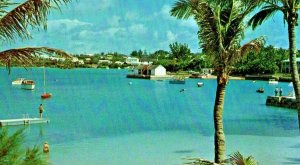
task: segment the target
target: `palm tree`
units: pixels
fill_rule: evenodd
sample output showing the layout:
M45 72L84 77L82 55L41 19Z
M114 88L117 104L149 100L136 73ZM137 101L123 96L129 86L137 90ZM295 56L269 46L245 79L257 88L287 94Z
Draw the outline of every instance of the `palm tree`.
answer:
M50 12L50 9L56 8L60 9L60 5L65 4L71 2L71 0L28 0L20 4L16 3L12 3L11 0L2 0L0 3L0 38L5 42L14 42L17 38L26 39L30 39L31 35L27 29L30 27L34 29L42 26L46 31L47 27L47 16ZM10 72L11 63L16 62L24 66L32 64L35 60L37 56L45 54L50 55L56 54L65 57L71 57L67 53L61 50L45 47L29 47L25 48L12 49L0 52L0 63L5 64L7 68ZM13 8L11 7L16 7L11 10L7 11L6 10Z
M223 110L226 87L234 64L251 51L258 51L260 47L264 44L264 39L262 38L255 39L241 46L240 41L243 39L245 27L244 22L245 17L254 10L259 3L259 0L182 0L178 0L170 11L172 16L182 19L186 19L192 16L199 26L198 38L199 37L201 48L213 61L214 69L217 76L217 87L214 108L214 123L215 131L214 135L215 143L215 162L220 163L225 160L225 137L223 123Z
M300 0L263 0L264 4L264 5L261 10L254 15L249 21L249 24L252 25L253 29L260 25L266 20L276 13L276 12L280 11L283 13L284 17L284 21L287 23L288 27L289 50L289 56L290 66L292 73L292 80L294 88L296 98L298 114L298 118L299 130L300 128L300 83L298 70L297 65L296 57L297 53L296 42L296 26L298 26L298 11L300 8Z

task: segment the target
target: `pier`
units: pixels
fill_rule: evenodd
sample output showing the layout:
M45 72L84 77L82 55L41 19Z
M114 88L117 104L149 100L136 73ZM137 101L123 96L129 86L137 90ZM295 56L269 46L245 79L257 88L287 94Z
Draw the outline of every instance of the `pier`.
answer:
M49 123L50 121L50 120L42 118L20 118L18 119L10 119L0 120L0 127L4 126L15 125L26 125L30 124L45 123Z
M286 108L296 109L297 108L296 101L295 97L283 96L268 96L266 101L266 105L269 106L285 107Z
M133 74L129 74L125 77L129 78L144 79L155 80L159 80L170 79L174 77L171 75L165 75L161 76L153 75L149 75Z

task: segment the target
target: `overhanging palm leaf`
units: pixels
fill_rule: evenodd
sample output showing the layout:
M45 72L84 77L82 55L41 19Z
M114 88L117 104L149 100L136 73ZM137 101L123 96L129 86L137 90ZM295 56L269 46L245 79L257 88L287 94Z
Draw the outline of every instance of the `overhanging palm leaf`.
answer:
M54 7L59 7L60 4L71 2L71 0L27 0L27 1L21 4L12 10L2 17L0 19L0 36L2 40L6 40L13 41L15 40L17 36L23 39L27 39L30 38L30 34L27 30L28 26L32 26L30 27L35 28L41 26L43 26L45 30L47 26L46 24L47 16L50 12L50 9ZM0 5L9 6L11 3L9 4L7 1ZM1 13L6 12L4 11L3 10L3 6L1 8ZM55 6L51 5L55 3Z
M72 56L65 52L61 50L52 48L44 47L29 47L25 48L22 48L12 49L1 52L0 53L0 63L1 63L5 64L8 70L10 71L11 63L14 62L15 62L24 66L32 65L32 64L36 59L36 57L41 55L56 56L60 56L66 58L71 58Z
M193 10L191 5L190 0L181 0L177 1L170 11L171 15L181 19L188 19L191 15L192 17L192 10Z
M277 11L281 10L283 9L277 6L271 5L269 5L264 7L263 6L262 10L255 14L249 21L248 25L252 26L253 30L254 29L258 26L262 24L262 22L263 22L269 18L270 17L274 15Z
M252 53L256 53L260 51L260 50L263 46L265 43L265 37L259 37L245 44L238 49L237 50L233 50L233 52L230 52L228 56L228 65L232 66L232 65L240 60L245 56L252 52Z

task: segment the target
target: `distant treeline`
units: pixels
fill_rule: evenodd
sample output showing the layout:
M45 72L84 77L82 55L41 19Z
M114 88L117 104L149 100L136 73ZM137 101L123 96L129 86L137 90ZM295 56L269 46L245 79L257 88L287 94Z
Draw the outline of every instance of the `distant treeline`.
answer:
M140 62L153 62L154 65L163 65L167 70L171 72L184 71L194 71L201 72L201 68L209 68L213 67L212 60L204 53L192 53L190 49L187 44L183 44L175 42L169 45L170 49L169 51L162 50L158 50L152 53L145 51L140 50L136 50L132 51L129 55L121 54L116 52L112 53L103 53L89 54L74 54L73 56L84 62L84 64L77 62L72 61L72 59L60 60L42 59L38 59L33 65L39 67L44 65L47 67L70 68L107 68L105 67L114 68L121 68L132 67L124 62L128 56L139 58ZM282 68L282 61L288 59L288 50L281 48L276 48L270 45L261 49L259 53L252 53L245 57L238 63L234 66L234 70L233 74L245 75L246 74L272 74L280 72ZM111 61L108 63L99 63L99 60L106 60ZM300 55L300 51L298 51L298 56Z

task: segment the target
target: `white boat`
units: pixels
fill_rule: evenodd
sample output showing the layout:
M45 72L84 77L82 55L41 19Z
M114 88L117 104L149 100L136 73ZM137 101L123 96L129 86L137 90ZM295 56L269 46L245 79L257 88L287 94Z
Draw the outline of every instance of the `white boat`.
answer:
M21 86L22 89L33 90L35 88L35 84L33 80L23 80Z
M197 85L199 87L201 87L205 84L202 82L198 82Z
M20 78L16 79L12 81L12 85L21 85L22 83L25 79L26 78Z
M271 84L279 84L277 83L279 82L274 79L269 79L268 83Z

